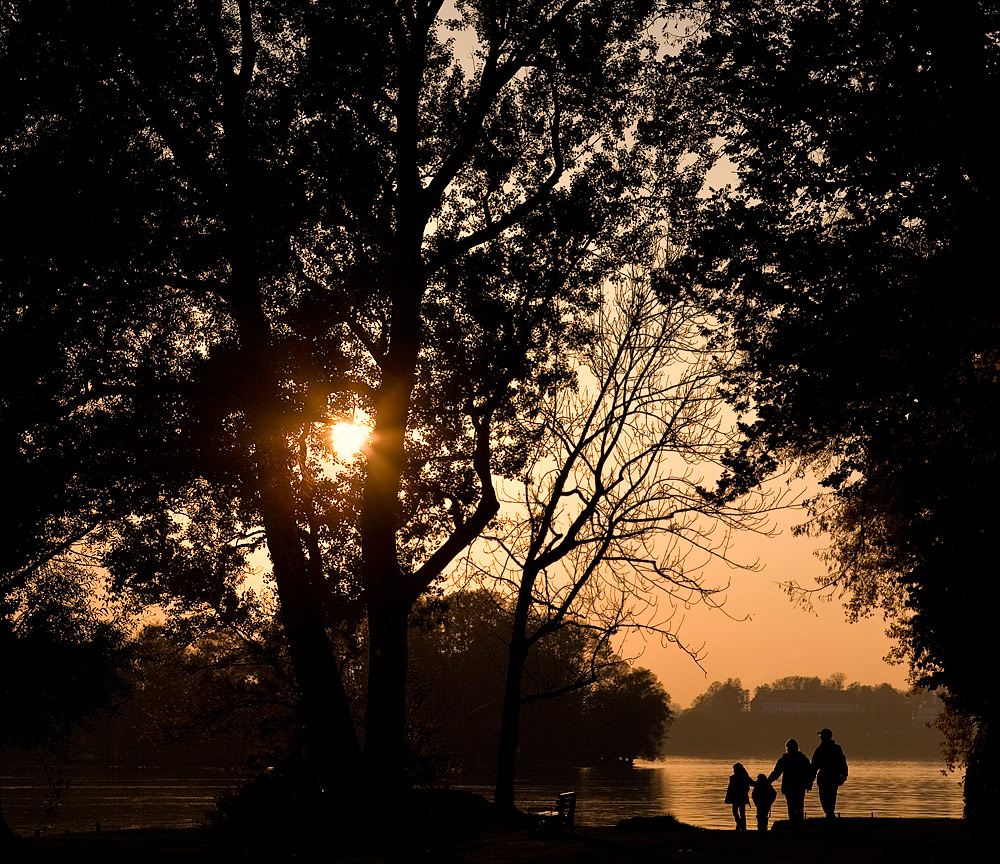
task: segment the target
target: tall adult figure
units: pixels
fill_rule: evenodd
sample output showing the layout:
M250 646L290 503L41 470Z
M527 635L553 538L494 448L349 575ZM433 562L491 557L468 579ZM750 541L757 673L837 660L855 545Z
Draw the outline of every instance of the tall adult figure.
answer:
M832 730L825 728L818 732L820 743L812 756L811 767L818 787L819 797L826 819L835 820L838 788L846 781L848 774L847 762L842 747L834 742Z
M773 783L780 775L782 779L780 789L786 800L789 821L794 824L801 823L804 819L804 795L812 787L813 773L809 758L801 752L795 738L786 741L786 751L777 761L774 769L768 777L768 781Z

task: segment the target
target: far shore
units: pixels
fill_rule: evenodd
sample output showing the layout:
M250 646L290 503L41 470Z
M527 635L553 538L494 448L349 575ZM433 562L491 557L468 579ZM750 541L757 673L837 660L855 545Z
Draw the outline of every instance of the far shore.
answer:
M385 826L372 840L349 842L335 832L317 832L310 841L294 837L260 843L249 837L227 838L207 828L115 831L40 836L21 841L17 857L6 855L4 861L91 861L154 864L158 862L315 861L373 864L377 862L431 862L443 864L541 864L557 860L585 864L620 864L651 861L734 862L874 864L889 862L938 862L952 864L982 859L984 851L973 842L967 823L960 819L894 818L841 819L831 826L820 819L807 820L799 830L792 830L787 822L777 821L767 833L694 828L665 817L629 820L616 827L579 827L574 833L541 838L524 829L483 825Z

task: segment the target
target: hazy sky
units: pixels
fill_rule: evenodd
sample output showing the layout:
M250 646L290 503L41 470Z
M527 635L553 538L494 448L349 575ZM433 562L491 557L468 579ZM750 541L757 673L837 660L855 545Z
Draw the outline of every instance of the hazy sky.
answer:
M815 585L814 579L825 572L825 565L813 553L825 545L824 540L791 536L790 526L804 521L801 514L787 513L777 520L782 530L777 537L743 536L734 543L733 555L740 560L759 560L764 566L760 572L729 571L732 582L724 609L736 619L749 615L751 620L735 621L723 614L700 606L687 610L681 632L688 643L705 644L704 672L679 648L650 643L636 663L654 670L675 703L685 708L714 681L738 677L747 690L791 674L825 677L843 671L849 683L876 684L885 683L906 690L906 665L890 665L883 660L891 646L880 614L852 625L846 622L842 605L838 601L816 604L813 612L804 611L792 602L776 583L795 580L803 585Z
M738 677L746 690L791 675L827 677L842 671L849 682L871 685L885 683L906 690L907 666L888 663L883 659L893 645L885 634L885 624L879 614L849 625L840 601L816 602L811 612L792 602L777 583L793 581L811 588L826 566L814 553L826 545L825 538L792 537L791 527L806 520L802 510L785 510L772 517L775 536L761 536L750 533L735 537L730 553L732 560L763 565L757 573L729 568L720 563L706 573L706 584L722 584L728 577L731 581L723 611L698 605L684 611L680 634L687 644L704 649L700 667L677 646L662 647L658 641L630 642L623 652L637 664L654 670L675 704L685 708L713 682ZM790 501L819 490L814 482L796 496L790 489Z

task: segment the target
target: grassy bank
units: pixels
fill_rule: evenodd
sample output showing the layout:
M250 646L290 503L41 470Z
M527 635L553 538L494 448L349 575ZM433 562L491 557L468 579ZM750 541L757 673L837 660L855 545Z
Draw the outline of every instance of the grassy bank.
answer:
M293 837L273 844L243 843L208 829L144 830L44 836L23 841L16 856L5 856L5 861L100 861L109 864L159 864L163 862L316 861L374 864L378 862L440 862L444 864L529 864L558 861L586 864L624 864L628 862L768 862L774 864L837 862L843 864L884 864L888 862L963 862L982 859L982 852L976 855L965 822L951 819L844 819L833 828L818 820L808 821L799 832L789 830L787 823L779 822L767 833L695 829L666 820L639 820L625 828L579 828L573 836L538 838L521 829L462 825L395 830L390 826L369 841L346 842L346 837L318 834L311 840Z

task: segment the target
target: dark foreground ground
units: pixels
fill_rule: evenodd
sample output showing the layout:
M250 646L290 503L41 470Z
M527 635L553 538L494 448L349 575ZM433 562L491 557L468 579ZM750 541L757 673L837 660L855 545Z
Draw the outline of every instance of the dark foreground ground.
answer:
M85 861L138 864L182 861L227 864L231 862L291 861L372 864L379 862L439 862L443 864L532 864L536 862L579 862L583 864L618 864L624 862L763 862L770 864L834 864L910 864L914 862L946 862L950 864L991 858L990 853L975 849L964 821L951 819L872 819L840 820L834 829L815 819L793 833L783 821L766 833L692 829L671 820L634 820L632 826L612 828L578 828L574 834L540 838L521 828L503 828L487 824L421 831L417 829L398 830L391 825L358 843L320 833L309 840L291 837L285 843L243 842L208 829L146 830L44 836L23 841L17 850L0 855L3 864L21 860L39 862Z

